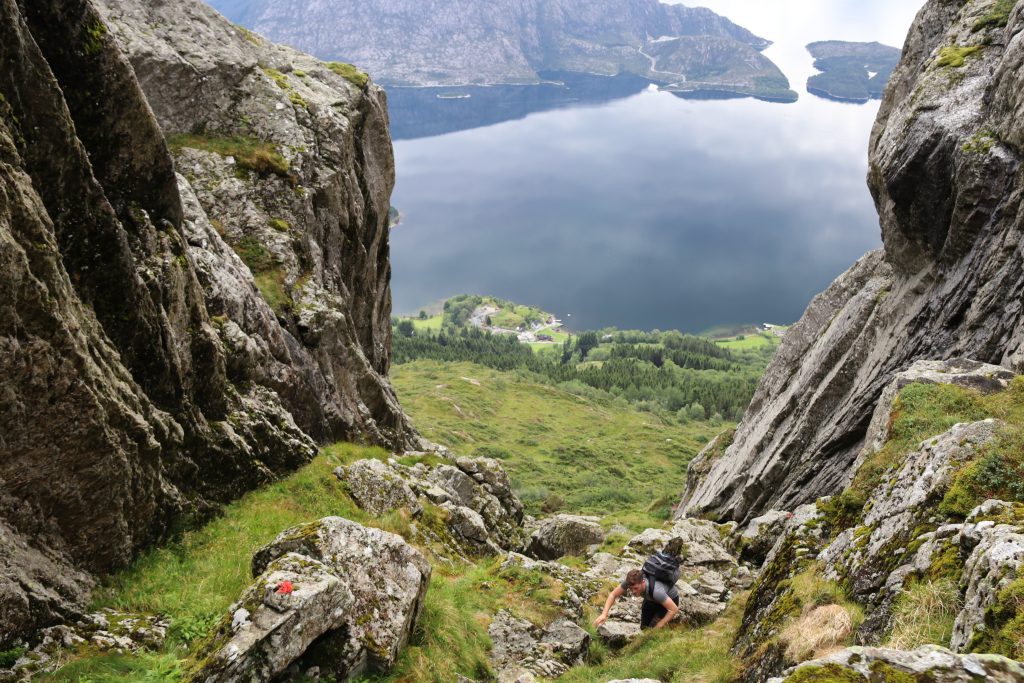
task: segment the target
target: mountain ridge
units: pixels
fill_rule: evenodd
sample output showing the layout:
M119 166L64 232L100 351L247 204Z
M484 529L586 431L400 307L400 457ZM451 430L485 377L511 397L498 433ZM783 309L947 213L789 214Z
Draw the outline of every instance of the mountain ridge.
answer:
M441 3L367 1L339 6L305 0L289 0L285 2L245 4L216 1L212 4L233 20L275 40L296 46L325 59L339 59L359 64L384 84L426 86L539 83L543 71L568 71L608 75L632 73L682 92L718 90L795 100L784 74L760 52L771 43L705 8L661 4L655 0L605 1L580 5L561 0L536 0L481 3L475 0Z

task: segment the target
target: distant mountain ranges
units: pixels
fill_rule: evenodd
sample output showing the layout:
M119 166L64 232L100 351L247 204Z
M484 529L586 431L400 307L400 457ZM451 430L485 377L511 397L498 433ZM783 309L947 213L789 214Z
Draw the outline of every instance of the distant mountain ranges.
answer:
M707 9L662 4L654 0L487 0L364 0L334 4L316 0L211 0L212 5L231 19L274 40L287 43L325 59L351 62L368 71L380 83L395 86L445 86L475 84L528 84L542 82L542 72L556 71L608 75L635 74L682 96L752 96L771 100L794 101L798 98L782 71L760 52L772 43Z

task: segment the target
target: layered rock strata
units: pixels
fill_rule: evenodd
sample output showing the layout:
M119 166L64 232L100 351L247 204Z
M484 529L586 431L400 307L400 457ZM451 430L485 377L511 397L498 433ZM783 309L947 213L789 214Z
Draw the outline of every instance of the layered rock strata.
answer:
M956 424L901 453L890 451L884 470L869 462L861 467L878 473L869 479L859 471L854 485L874 481L865 499L856 502L853 486L838 497L826 497L798 508L785 521L782 533L767 556L747 603L733 651L744 660L744 681L764 681L798 662L825 654L832 647L853 644L911 643L932 642L960 654L995 652L1019 658L1019 595L1024 565L1024 511L1020 504L988 499L964 509L965 495L957 483L994 453L1001 454L1013 427L991 418ZM836 639L800 647L801 629L817 634L835 631ZM833 609L833 617L818 626L810 623L813 614L826 606ZM945 625L922 634L920 623L936 624L938 609L947 615ZM901 405L895 401L884 423L906 425L895 418ZM907 657L908 667L918 659L913 653L892 654ZM949 662L970 662L974 659L948 656ZM1006 391L1017 391L1019 378ZM937 602L928 607L927 595Z
M965 357L1014 369L1024 368L1024 322L1021 305L1024 282L1020 204L1024 183L1019 164L1024 134L1024 31L1024 13L1019 2L930 0L918 15L892 77L871 136L869 185L879 211L884 249L868 254L812 301L802 319L790 330L761 382L744 419L728 447L698 459L680 507L681 514L702 514L745 521L770 509L790 509L841 489L861 451L880 393L896 374L923 358L946 359Z

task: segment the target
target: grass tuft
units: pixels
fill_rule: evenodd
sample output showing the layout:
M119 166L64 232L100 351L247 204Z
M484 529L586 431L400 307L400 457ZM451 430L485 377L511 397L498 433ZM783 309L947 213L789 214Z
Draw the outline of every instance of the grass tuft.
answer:
M257 139L241 137L219 138L188 134L168 136L168 144L175 152L185 147L233 157L237 166L242 169L253 171L262 176L273 174L284 177L288 177L290 169L289 163L276 149L271 143Z

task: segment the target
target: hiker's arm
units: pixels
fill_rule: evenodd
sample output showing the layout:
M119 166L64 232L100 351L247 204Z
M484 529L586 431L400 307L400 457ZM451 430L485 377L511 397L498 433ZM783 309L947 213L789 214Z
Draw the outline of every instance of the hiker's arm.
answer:
M607 620L611 607L617 599L625 593L624 589L620 585L611 591L607 599L601 614L594 622L594 626L599 626Z
M667 611L666 615L656 624L655 628L662 628L674 618L679 609L675 602L670 598L667 597L662 604L662 605Z

